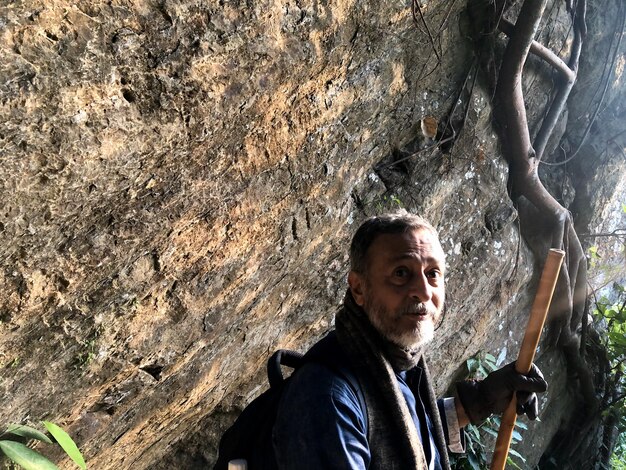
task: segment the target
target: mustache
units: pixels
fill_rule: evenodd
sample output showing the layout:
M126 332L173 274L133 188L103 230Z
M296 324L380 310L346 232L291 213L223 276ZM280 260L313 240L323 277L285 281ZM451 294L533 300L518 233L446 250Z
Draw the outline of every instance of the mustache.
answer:
M399 314L403 315L410 314L425 315L436 316L437 312L437 309L433 307L420 302L412 303L406 305L400 309Z

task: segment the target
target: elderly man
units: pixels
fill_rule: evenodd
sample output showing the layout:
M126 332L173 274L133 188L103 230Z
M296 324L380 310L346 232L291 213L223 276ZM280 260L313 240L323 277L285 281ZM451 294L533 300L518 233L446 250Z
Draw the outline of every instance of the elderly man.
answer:
M315 356L317 351L327 359L309 361L296 372L282 399L273 433L273 444L280 469L449 469L446 445L452 451L462 451L462 427L469 422L479 423L493 413L501 413L510 401L514 392L518 392L518 412L526 412L533 420L537 414L536 392L544 392L548 386L536 367L528 376L517 374L512 364L492 373L483 381L469 381L458 384L456 397L436 401L422 355L432 338L443 308L445 292L445 255L434 228L421 217L401 211L367 219L358 229L351 243L349 283L343 306L336 315L335 330L313 347L309 354Z

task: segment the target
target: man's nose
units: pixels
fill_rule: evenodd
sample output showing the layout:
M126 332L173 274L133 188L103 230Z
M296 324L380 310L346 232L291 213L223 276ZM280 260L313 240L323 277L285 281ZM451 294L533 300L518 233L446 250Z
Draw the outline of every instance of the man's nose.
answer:
M432 297L432 287L429 282L428 278L426 277L425 273L419 273L413 277L410 287L409 295L414 298L422 302L428 302Z

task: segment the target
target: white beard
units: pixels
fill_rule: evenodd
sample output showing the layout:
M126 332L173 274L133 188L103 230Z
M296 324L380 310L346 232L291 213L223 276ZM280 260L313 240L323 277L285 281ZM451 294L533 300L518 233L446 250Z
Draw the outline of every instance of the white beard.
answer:
M370 321L381 335L391 342L407 349L417 349L429 343L434 338L435 320L439 313L433 308L428 308L421 303L417 303L402 309L401 311L392 313L371 299L365 299L364 309L367 314ZM428 318L417 322L414 328L402 328L397 320L409 312L415 312L418 309L426 310Z

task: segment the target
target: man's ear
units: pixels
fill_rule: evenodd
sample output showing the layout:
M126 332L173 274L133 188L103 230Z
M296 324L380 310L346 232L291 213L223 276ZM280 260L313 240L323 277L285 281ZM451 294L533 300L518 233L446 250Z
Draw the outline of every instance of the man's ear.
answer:
M348 282L351 293L357 305L363 308L364 304L365 277L363 275L358 273L354 271L350 271L348 277Z

